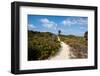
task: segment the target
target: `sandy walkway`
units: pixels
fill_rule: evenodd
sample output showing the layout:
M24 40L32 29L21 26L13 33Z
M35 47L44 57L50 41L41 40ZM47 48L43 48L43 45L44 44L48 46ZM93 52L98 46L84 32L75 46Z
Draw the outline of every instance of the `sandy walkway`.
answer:
M61 49L60 47L59 51L56 56L55 56L51 58L50 59L50 60L54 60L65 59L70 59L70 46L66 44L63 42L59 43L61 44Z
M71 52L70 51L70 46L60 40L59 36L57 36L59 43L60 41L61 48L60 48L58 53L53 57L50 57L49 60L53 60L66 59L70 59Z

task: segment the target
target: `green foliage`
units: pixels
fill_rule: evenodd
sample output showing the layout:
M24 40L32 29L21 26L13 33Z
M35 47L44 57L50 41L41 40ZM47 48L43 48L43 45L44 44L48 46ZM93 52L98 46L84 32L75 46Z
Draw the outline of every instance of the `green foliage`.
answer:
M32 31L28 31L28 60L42 60L47 59L52 56L55 56L57 54L58 50L60 47L60 43L57 38L57 36L52 33L48 32L42 32ZM84 37L80 37L72 35L62 35L60 34L59 36L61 41L65 42L67 44L71 47L71 50L69 50L73 53L74 57L72 57L72 59L75 58L87 58L88 56L88 51L87 53L88 47L87 42L85 38Z
M47 32L39 32L33 31L35 32L31 31L28 31L28 60L41 60L46 59L51 56L53 56L57 53L59 48L60 48L60 44L57 40L57 38L54 34Z
M88 39L88 32L87 30L84 34L84 37L87 42Z
M72 35L66 35L68 36L62 35L60 37L61 41L65 42L67 44L71 47L71 50L70 51L76 56L71 58L87 58L87 56L88 52L87 54L88 47L87 42L84 37L80 37Z

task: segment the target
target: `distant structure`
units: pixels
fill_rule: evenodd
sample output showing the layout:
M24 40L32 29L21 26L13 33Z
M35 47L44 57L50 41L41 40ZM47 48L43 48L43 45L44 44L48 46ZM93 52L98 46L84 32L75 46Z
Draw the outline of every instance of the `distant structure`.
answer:
M87 42L88 40L88 34L87 30L84 34L84 37Z
M61 33L61 30L58 30L58 35L62 34Z

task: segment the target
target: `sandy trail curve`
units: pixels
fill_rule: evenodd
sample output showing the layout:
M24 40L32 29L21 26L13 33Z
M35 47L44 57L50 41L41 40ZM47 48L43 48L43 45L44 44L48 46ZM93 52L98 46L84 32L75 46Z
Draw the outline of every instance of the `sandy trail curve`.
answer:
M58 37L58 41L60 41L61 48L60 48L58 53L53 57L50 58L50 60L54 60L65 59L70 59L70 54L71 54L70 50L70 46L65 43L59 40L61 39Z

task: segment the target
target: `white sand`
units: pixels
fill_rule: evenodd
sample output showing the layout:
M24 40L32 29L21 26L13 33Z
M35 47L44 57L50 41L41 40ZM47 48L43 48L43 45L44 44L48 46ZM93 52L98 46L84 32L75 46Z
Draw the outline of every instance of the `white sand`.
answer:
M70 59L70 53L71 55L70 50L70 46L66 44L63 42L59 43L61 44L61 49L60 47L59 51L56 56L50 58L50 60L54 60L65 59ZM58 39L60 40L59 37Z

